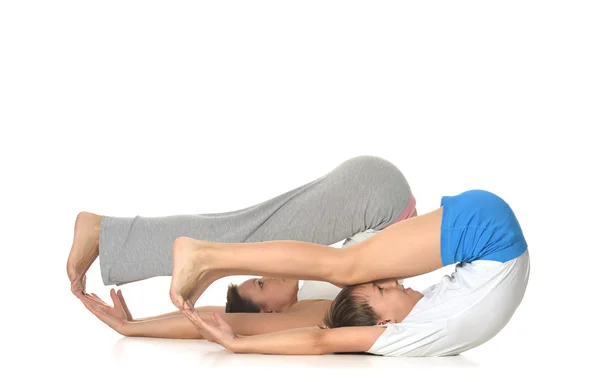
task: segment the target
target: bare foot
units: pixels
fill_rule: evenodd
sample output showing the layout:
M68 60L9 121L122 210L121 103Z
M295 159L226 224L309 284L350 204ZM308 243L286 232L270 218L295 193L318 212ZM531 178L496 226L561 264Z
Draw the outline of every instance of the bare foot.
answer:
M67 272L71 285L71 289L74 294L80 291L85 292L85 274L99 254L99 237L101 216L87 212L80 212L76 218L73 242L67 263Z
M208 268L211 263L211 251L212 243L193 239L186 237L179 237L174 241L173 248L173 269L170 290L170 297L172 302L178 309L191 311L200 296L211 284L219 278Z

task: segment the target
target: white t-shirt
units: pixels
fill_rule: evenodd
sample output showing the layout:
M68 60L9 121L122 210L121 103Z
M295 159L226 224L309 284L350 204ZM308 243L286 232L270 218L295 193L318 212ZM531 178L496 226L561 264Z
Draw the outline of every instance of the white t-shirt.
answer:
M333 300L338 295L341 290L340 288L330 283L321 281L307 280L300 280L300 286L298 291L297 300L299 301L317 299L322 299Z
M367 352L387 356L439 356L456 355L482 344L492 338L507 324L523 298L529 277L529 254L526 250L522 255L505 263L488 260L479 260L468 263L457 264L455 272L442 278L439 283L428 288L422 292L423 296L405 319L400 323L388 324L386 329Z

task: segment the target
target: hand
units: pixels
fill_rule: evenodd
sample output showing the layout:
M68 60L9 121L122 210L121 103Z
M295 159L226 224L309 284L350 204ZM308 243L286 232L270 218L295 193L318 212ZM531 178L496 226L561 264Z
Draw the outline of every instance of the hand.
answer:
M132 317L123 297L121 291L117 292L112 288L110 293L114 306L112 307L100 299L97 295L78 292L76 294L89 311L93 313L99 319L113 329L123 335L123 329L128 322L132 321Z
M212 324L207 323L208 318L203 319L195 310L190 311L184 310L183 313L202 333L205 339L211 342L219 344L230 350L232 342L239 337L237 335L233 330L223 319L218 313L214 312L212 314Z

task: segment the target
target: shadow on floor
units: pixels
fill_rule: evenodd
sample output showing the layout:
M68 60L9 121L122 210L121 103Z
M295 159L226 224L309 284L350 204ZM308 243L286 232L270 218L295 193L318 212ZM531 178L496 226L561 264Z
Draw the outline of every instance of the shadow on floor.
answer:
M384 357L367 354L339 354L317 355L272 355L250 354L235 354L230 352L218 345L202 340L182 340L124 337L115 342L113 349L113 353L118 362L124 359L138 358L145 353L151 352L153 358L163 352L170 358L191 360L200 367L227 368L236 367L251 368L255 367L261 368L268 364L276 363L280 367L332 368L359 369L378 367L427 367L476 368L478 365L467 357L462 355L447 357Z

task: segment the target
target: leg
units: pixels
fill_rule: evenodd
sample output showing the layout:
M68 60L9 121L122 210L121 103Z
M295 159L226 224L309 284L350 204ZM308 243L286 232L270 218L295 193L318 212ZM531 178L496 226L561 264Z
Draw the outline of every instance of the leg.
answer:
M187 238L178 238L173 246L174 266L170 292L171 301L180 309L191 309L198 298L207 287L218 278L233 275L254 274L258 275L327 281L337 285L351 285L388 278L407 278L433 271L442 267L440 244L442 216L443 209L440 208L430 213L397 223L374 236L357 244L344 248L335 248L319 244L286 240L260 243L230 244L206 242Z
M127 218L103 217L100 235L100 262L102 277L105 285L114 284L118 285L157 276L171 276L173 269L172 247L176 238L183 236L206 241L228 243L249 243L278 240L293 240L330 245L367 229L384 229L402 216L410 202L411 190L404 176L394 165L383 159L370 156L363 156L347 160L320 178L255 206L236 211L214 214L203 214L150 218L143 217Z

